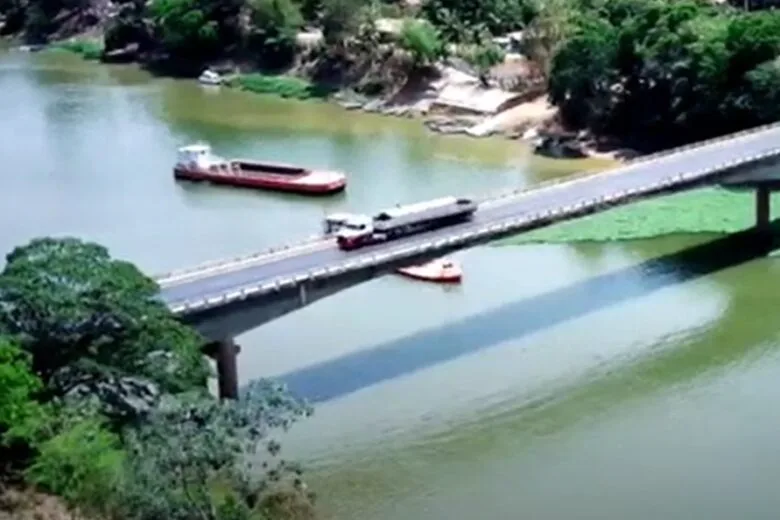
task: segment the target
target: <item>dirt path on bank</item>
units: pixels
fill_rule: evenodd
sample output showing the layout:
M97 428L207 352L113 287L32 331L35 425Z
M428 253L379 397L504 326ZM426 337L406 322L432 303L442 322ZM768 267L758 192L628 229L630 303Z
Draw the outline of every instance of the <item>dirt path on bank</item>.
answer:
M475 136L484 136L496 133L507 133L528 128L540 124L554 116L556 112L556 108L549 103L545 94L532 100L522 103L490 117L467 131L468 134Z

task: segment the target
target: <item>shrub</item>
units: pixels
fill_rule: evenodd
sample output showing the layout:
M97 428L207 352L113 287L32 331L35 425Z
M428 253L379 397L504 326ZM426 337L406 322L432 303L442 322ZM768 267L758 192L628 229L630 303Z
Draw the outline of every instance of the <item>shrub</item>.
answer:
M37 403L33 400L34 394L42 388L42 382L30 371L31 357L7 339L0 337L0 387L2 391L0 395L0 444L4 441L4 435L7 430L14 427L27 420L30 416L38 413Z
M321 86L315 85L309 82L299 78L289 76L256 74L246 74L238 77L232 84L244 90L260 94L270 94L279 96L284 98L301 99L321 98L327 96L331 91Z
M88 60L99 60L103 54L104 48L102 44L93 40L75 39L61 42L54 45L55 48L66 50L78 54Z
M121 491L122 517L138 520L188 520L194 518L213 520L248 520L263 512L307 510L308 498L296 467L279 458L281 447L274 434L287 430L296 420L312 413L306 404L287 393L286 389L270 382L257 381L250 384L249 397L235 402L225 402L185 396L171 400L150 414L141 426L126 433L125 442L128 451L127 478ZM273 501L268 497L279 496L279 488L291 490L285 501Z
M27 480L42 489L63 497L69 504L83 509L100 513L108 511L120 479L124 455L120 447L119 439L105 428L101 420L94 418L73 417L67 419L61 426L61 431L38 445L39 454L25 473Z
M425 65L433 62L444 54L444 46L441 41L437 30L428 22L424 20L405 20L400 35L400 42L403 48L412 54L415 64L420 65Z
M457 53L458 56L471 65L481 74L485 73L493 66L504 61L505 54L501 49L492 43L482 43L484 44L465 45L459 46Z

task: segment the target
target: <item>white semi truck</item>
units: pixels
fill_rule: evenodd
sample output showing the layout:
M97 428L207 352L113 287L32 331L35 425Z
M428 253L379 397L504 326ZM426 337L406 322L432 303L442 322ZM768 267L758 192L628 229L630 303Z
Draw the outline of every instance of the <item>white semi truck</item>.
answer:
M478 204L469 198L444 197L428 201L383 210L372 217L366 215L343 213L330 215L325 219L324 228L326 234L335 234L339 247L344 250L350 250L376 243L390 240L462 222L471 218L478 208Z

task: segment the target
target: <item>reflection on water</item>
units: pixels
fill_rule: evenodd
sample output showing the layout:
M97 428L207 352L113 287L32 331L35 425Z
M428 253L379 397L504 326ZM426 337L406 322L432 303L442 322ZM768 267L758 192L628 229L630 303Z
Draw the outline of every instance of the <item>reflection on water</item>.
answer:
M526 342L507 341L488 352L430 370L394 384L385 392L368 390L322 406L327 416L301 428L301 441L344 427L329 419L359 408L376 439L356 450L349 435L340 445L334 434L335 457L324 452L314 482L333 517L402 518L425 511L426 518L469 517L489 511L489 518L516 518L517 511L535 518L622 518L631 509L631 518L656 518L659 502L672 517L732 518L744 510L740 495L727 506L720 501L715 509L707 495L709 481L731 482L731 463L738 462L746 479L775 479L778 465L751 465L756 448L739 452L756 437L768 440L777 428L777 416L766 409L778 388L765 395L756 393L749 375L739 376L743 387L733 385L734 375L761 370L764 362L776 367L777 328L769 317L756 312L761 303L775 299L777 266L768 260L743 263L749 256L712 247L711 253L724 253L731 260L708 260L705 245L681 256L683 269L667 278L666 288L598 312L584 320L549 329ZM395 418L412 424L402 433L380 419L396 407L391 398L403 394L406 402L411 393L427 404L443 394L455 400L483 396L463 406L469 410L436 417L435 406L429 408L438 427L431 429L420 412ZM747 511L763 511L777 504L765 485L753 491L740 484L737 492L750 494L758 503ZM667 501L670 480L690 491L689 500ZM741 416L763 413L760 423L744 423L741 430L732 431ZM708 403L706 411L696 410L699 424L686 416L700 399ZM570 370L578 358L582 362L581 371ZM716 430L723 424L733 429L727 434ZM723 478L711 479L715 466ZM732 402L723 409L716 404L723 400Z
M671 254L588 278L541 295L536 295L500 306L448 324L355 352L281 376L292 390L316 402L336 398L380 382L397 378L498 344L552 328L564 322L582 317L605 308L644 296L667 287L691 281L766 255L773 246L749 231L699 245Z

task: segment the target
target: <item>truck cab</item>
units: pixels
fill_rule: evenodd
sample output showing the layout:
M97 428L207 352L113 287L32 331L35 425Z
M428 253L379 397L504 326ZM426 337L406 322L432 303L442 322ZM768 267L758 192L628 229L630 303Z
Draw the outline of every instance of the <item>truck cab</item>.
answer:
M373 223L371 218L363 215L351 215L342 221L339 227L335 231L338 245L343 249L349 249L357 247L364 244L367 240L371 238L374 232Z
M335 213L333 214L327 215L323 223L323 231L325 235L330 235L335 234L338 230L342 228L347 221L355 215L348 213Z

